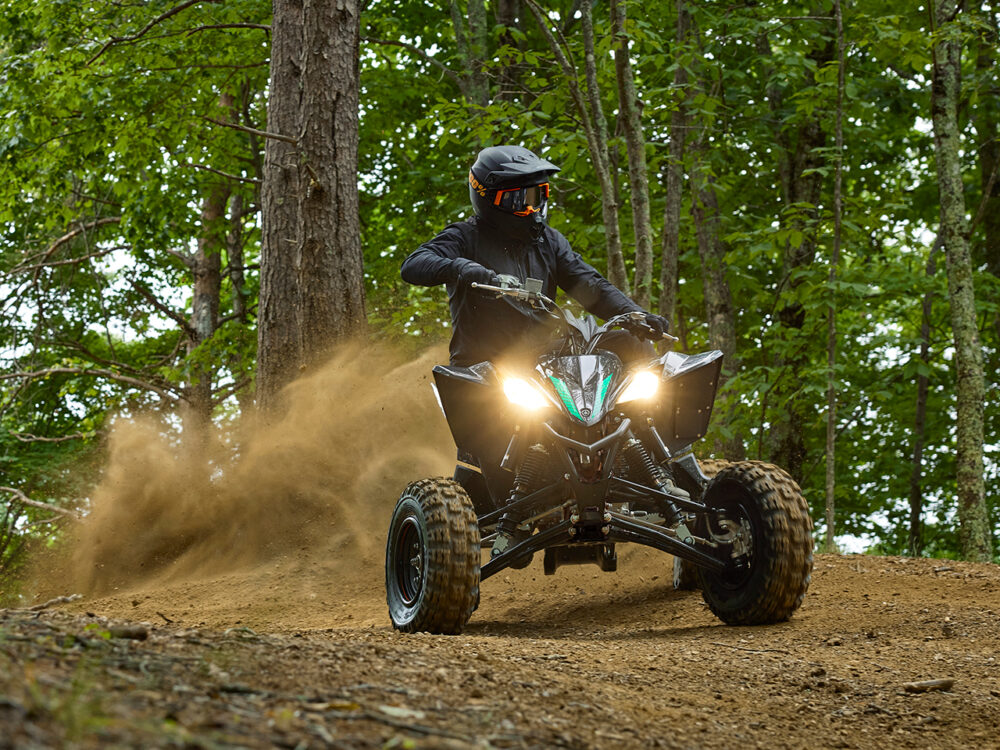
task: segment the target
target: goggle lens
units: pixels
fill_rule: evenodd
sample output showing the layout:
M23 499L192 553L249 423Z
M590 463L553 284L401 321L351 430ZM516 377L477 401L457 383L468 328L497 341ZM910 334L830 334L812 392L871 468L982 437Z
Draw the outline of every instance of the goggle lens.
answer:
M523 215L537 212L543 209L549 196L549 183L545 183L537 185L503 190L498 190L494 204L504 210Z

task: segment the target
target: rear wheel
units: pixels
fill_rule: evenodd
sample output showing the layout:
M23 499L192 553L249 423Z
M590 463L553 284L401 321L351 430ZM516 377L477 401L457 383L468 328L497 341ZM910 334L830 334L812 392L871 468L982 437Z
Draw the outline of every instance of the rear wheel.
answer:
M678 590L692 591L699 589L699 576L697 566L679 557L674 557L673 574L673 589ZM728 461L716 459L699 459L698 464L703 474L711 480L722 468L729 465Z
M477 518L471 499L461 485L451 479L437 478L414 482L405 489L397 503L390 524L386 554L386 590L389 613L394 627L402 632L460 633L474 610L478 600L480 576L480 539Z
M734 556L722 573L711 573L702 568L698 571L704 598L713 613L728 624L739 625L767 624L787 620L801 604L809 583L812 569L812 524L807 505L799 487L789 475L777 466L761 462L736 462L722 468L706 487L703 502L717 511L709 514L710 533L717 539L731 543Z

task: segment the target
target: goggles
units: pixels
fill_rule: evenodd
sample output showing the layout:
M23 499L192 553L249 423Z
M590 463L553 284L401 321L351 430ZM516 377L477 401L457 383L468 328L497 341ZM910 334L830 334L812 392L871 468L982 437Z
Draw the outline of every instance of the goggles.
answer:
M502 210L520 216L526 216L540 212L544 213L545 206L549 195L549 182L526 187L497 190L493 205Z

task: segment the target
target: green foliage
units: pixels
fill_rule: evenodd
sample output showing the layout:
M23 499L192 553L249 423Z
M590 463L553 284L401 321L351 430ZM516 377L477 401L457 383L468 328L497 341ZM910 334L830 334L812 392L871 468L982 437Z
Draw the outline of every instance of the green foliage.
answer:
M257 0L196 4L149 26L176 5L161 0L140 4L10 0L0 5L0 284L4 292L0 352L6 373L63 370L45 377L2 379L2 481L37 499L65 504L84 497L100 459L101 437L110 414L148 408L177 410L200 378L211 378L217 416L232 414L249 402L253 377L263 144L259 138L209 120L266 130L268 31L270 4ZM691 116L689 140L704 139L697 164L687 155L684 173L711 176L719 202L728 283L737 309L738 369L724 387L706 447L741 435L751 458L770 459L767 436L795 404L806 416L801 484L821 518L826 389L826 317L832 293L838 325L837 499L839 529L898 552L906 548L917 375L930 379L923 467L926 554L954 554L954 372L943 258L935 275L925 272L938 217L930 118L930 37L926 16L895 0L845 6L847 61L842 258L835 285L827 283L833 238L834 129L837 86L834 25L823 6L793 0L780 4L690 3L693 35L686 45L675 42L675 4L630 4L629 34L643 116L655 230L661 231L672 114L683 105ZM599 189L582 127L563 74L530 14L504 29L490 4L484 49L447 15L451 4L375 0L362 17L360 161L361 215L368 311L376 335L418 347L447 340L449 320L444 290L408 287L397 272L406 255L447 224L469 214L466 173L477 149L502 142L520 142L560 164L550 220L599 269L606 267ZM236 226L242 261L222 244L222 269L239 262L245 270L243 286L227 275L220 290L220 322L210 339L190 348L180 321L190 317L194 274L178 257ZM679 334L689 352L709 347L701 265L685 186L680 237ZM594 7L602 105L607 115L626 255L633 236L607 6ZM1000 280L985 270L976 279L991 392L1000 362ZM996 65L975 67L971 54L964 67L965 124L995 109ZM583 33L568 1L546 4L573 60L583 69ZM973 128L965 128L969 207L982 200ZM218 189L227 191L227 217L216 226L201 226L203 202ZM1000 445L986 445L988 497L1000 496ZM954 30L972 41L989 36L996 20L972 15ZM922 297L932 293L929 362L920 361ZM820 188L810 200L792 199L803 179L816 179ZM801 329L782 324L780 312L792 306L802 311ZM1000 410L987 408L987 435L1000 434ZM68 442L21 442L14 434L49 438L81 434ZM989 252L981 226L972 239L983 255ZM798 251L808 259L790 271L786 260ZM688 71L688 84L674 84L677 69Z

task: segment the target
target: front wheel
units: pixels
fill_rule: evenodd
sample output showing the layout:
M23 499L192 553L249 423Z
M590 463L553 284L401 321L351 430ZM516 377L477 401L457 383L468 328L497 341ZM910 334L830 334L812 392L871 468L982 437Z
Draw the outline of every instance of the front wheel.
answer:
M408 633L423 631L440 634L459 634L475 609L478 600L480 577L480 538L477 517L471 500L461 485L450 479L436 478L414 482L404 490L398 501L390 523L386 554L386 593L390 617L395 628Z
M812 524L807 505L799 487L789 475L777 466L761 462L734 462L722 468L705 488L704 503L715 510L708 520L712 536L731 545L733 555L722 573L711 573L704 569L698 570L704 599L714 614L728 624L737 625L769 624L787 620L801 604L810 581L812 566Z

